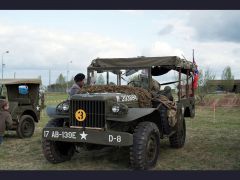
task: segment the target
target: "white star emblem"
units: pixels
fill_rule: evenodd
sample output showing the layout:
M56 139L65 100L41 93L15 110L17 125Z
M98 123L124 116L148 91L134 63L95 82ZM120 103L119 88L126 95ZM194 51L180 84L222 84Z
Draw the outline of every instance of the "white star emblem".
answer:
M85 134L84 130L81 134L80 132L81 138L81 139L85 139L86 141L86 136L89 134Z

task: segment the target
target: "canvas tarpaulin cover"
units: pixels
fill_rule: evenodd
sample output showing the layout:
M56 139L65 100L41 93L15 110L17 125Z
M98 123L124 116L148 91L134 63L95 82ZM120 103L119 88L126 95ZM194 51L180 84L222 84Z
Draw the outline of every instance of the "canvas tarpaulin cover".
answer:
M194 66L192 62L182 59L176 56L167 56L163 57L145 57L125 58L98 58L93 60L91 64L88 68L98 68L102 69L107 68L138 68L142 67L146 68L151 67L152 69L152 75L156 76L157 75L161 75L166 73L171 70L176 70L177 68L181 68L183 73L184 73L188 70L192 71ZM155 67L155 72L154 70Z

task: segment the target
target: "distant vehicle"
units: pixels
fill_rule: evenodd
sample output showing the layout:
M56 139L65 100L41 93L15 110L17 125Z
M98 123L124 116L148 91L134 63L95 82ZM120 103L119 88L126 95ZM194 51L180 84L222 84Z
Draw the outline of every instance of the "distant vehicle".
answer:
M155 166L159 155L160 145L160 139L168 137L172 148L180 148L184 146L185 142L186 132L185 117L195 117L195 106L194 91L192 83L194 66L192 62L181 59L175 56L168 57L146 57L128 58L94 59L88 68L87 79L87 86L83 88L80 94L73 95L69 101L65 101L61 103L56 107L48 107L47 110L48 115L51 119L47 124L43 130L42 139L42 146L44 155L47 160L52 163L59 163L65 161L70 160L75 151L79 147L83 147L89 150L107 146L114 146L118 147L122 146L129 147L131 166L135 169L148 169ZM161 84L151 78L153 76L160 76L165 74L172 70L178 71L178 80ZM169 86L164 88L164 90L160 90L161 85L178 83L178 99L174 100ZM95 85L96 73L106 75L106 85ZM116 82L110 83L114 78Z
M40 118L39 92L39 87L41 83L41 80L37 79L3 79L5 80L0 80L0 84L4 86L3 87L2 92L4 89L7 91L2 94L1 98L6 98L9 102L9 109L12 116L14 122L13 125L12 129L9 129L16 131L18 136L21 138L26 138L31 137L34 133L35 127L35 123L39 122Z

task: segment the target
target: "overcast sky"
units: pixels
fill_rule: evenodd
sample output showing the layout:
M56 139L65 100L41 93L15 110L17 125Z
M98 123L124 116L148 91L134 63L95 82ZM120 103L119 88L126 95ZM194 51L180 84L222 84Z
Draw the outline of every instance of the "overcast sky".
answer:
M210 68L217 78L221 78L222 71L228 64L232 69L235 79L240 79L240 61L238 55L240 55L240 11L191 11L187 10L183 11L118 11L56 11L0 11L0 52L3 56L4 62L6 65L4 69L4 77L13 78L16 72L16 78L36 78L40 75L44 84L49 85L49 70L51 70L51 83L54 83L58 75L62 72L66 77L68 64L70 72L69 78L80 72L86 73L86 69L92 60L98 57L125 57L148 56L169 56L176 55L182 57L183 54L187 59L192 60L192 49L195 49L195 58L200 69ZM10 51L6 55L4 51Z

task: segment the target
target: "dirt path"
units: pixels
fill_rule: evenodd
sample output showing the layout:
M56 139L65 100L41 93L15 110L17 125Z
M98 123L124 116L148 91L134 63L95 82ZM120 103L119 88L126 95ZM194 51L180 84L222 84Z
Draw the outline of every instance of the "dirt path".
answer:
M235 94L225 94L227 95L222 95L222 96L218 98L210 97L205 99L203 105L204 106L213 106L215 105L217 107L240 107L240 96Z

